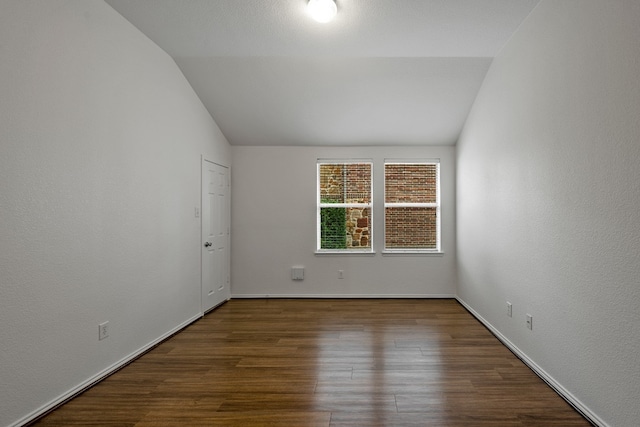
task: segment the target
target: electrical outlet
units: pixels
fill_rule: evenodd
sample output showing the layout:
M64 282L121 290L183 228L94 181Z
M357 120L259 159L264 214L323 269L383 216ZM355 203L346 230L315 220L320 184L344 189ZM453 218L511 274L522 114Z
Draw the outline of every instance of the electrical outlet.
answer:
M512 317L512 302L511 304L508 300L507 303L507 313L508 317Z
M98 325L99 327L99 340L103 340L109 337L109 322L107 321Z
M530 314L526 314L526 324L528 329L531 330L532 330L532 316Z
M344 270L338 270L338 279L343 279L344 277Z

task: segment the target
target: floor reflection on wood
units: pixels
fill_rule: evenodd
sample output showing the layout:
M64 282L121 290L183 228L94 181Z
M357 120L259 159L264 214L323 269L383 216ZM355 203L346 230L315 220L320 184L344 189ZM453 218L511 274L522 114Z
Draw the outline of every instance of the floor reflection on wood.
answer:
M564 426L587 426L591 425L543 382L454 300L232 300L134 362L39 421L37 426L270 426Z

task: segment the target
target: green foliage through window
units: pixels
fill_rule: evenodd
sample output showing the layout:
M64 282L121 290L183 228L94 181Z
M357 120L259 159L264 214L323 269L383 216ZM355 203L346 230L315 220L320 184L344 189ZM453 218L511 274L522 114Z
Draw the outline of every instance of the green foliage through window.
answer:
M321 249L346 249L346 208L321 208Z

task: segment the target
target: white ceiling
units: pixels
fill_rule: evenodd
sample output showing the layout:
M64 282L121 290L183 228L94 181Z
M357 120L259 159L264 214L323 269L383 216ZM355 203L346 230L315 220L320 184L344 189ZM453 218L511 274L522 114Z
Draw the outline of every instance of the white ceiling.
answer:
M337 0L338 14L335 20L327 24L316 23L305 14L306 0L104 0L173 57L231 144L238 145L452 145L456 142L469 111L492 60L539 0Z

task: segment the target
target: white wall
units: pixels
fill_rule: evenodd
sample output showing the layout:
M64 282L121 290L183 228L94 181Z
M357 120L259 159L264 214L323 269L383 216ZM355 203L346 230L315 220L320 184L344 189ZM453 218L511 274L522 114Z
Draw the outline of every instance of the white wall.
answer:
M450 296L455 295L455 281L454 190L455 186L454 147L247 147L233 146L232 151L234 165L232 171L232 293L233 297L258 296ZM441 158L441 171L443 256L382 256L383 221L383 162L385 158ZM338 255L334 256L316 255L316 164L318 158L369 158L374 160L374 247L377 252L375 256ZM299 265L305 267L305 280L291 281L290 268ZM344 270L344 279L338 279L338 270Z
M101 0L4 0L0 10L0 326L0 426L18 424L78 386L200 314L200 224L193 212L200 204L200 155L229 164L230 147L172 59ZM98 323L110 321L111 337L98 342Z
M505 337L603 425L637 427L640 414L640 171L640 4L635 0L543 0L493 63L471 113L457 149L458 293L461 299ZM525 329L525 313L533 314L533 331ZM506 300L513 302L513 318L506 317Z

